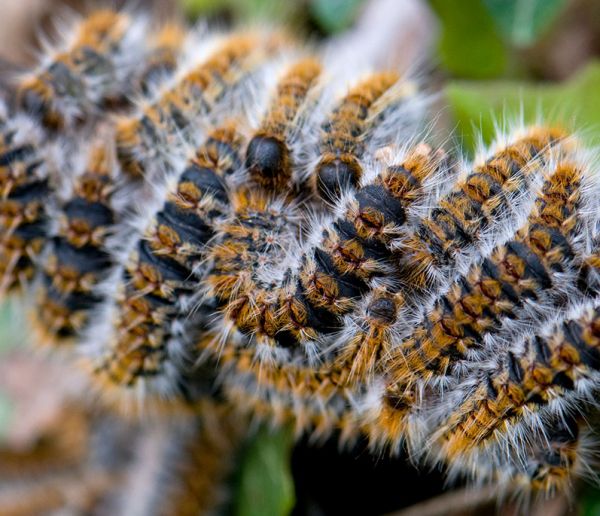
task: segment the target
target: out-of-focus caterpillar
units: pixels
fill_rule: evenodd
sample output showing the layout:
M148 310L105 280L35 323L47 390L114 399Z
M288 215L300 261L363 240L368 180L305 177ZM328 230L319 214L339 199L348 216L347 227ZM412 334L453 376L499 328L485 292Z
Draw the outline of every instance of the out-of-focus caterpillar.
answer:
M39 120L47 130L59 130L72 128L79 123L100 115L102 110L115 103L120 104L131 92L131 71L143 60L144 42L142 38L147 25L143 16L109 10L98 10L76 22L67 39L56 51L49 52L35 70L22 78L18 86L18 102L21 109Z
M103 390L116 390L118 395L129 390L140 393L142 388L162 396L177 393L187 395L181 372L190 352L184 343L191 341L197 330L191 310L195 284L202 275L200 267L207 243L214 234L216 221L225 216L229 203L227 177L240 168L242 139L231 124L213 131L191 160L182 162L179 175L165 187L163 196L158 200L163 206L155 211L150 210L140 222L141 230L139 239L129 254L121 277L113 288L119 294L109 304L112 320L107 321L110 327L91 339L102 338L99 345L99 357L91 359L92 374ZM178 367L174 362L182 361Z
M36 341L55 344L72 341L88 325L91 312L103 301L104 297L99 291L99 286L114 265L114 260L107 248L107 240L115 230L118 218L112 198L116 188L117 177L114 159L104 141L92 147L83 172L73 179L72 188L66 201L59 209L56 233L48 243L37 283L34 287L35 297L33 317L37 331Z
M4 515L24 516L62 511L82 513L103 507L108 509L125 471L131 461L131 455L128 450L131 445L131 433L135 426L125 423L111 414L90 410L75 400L65 404L44 428L38 437L29 447L19 450L0 448L1 459L0 476L3 488L0 492L0 512Z
M148 46L149 46L139 78L140 90L147 97L151 97L154 91L162 84L171 77L176 70L184 49L187 34L184 27L176 23L167 23L155 34L151 36Z
M154 170L180 157L177 150L186 144L199 145L209 116L218 106L227 102L234 103L234 93L238 90L239 95L244 96L239 86L270 62L285 45L284 38L281 34L269 33L265 35L254 32L232 34L213 43L207 57L191 68L185 68L176 76L172 85L167 84L137 113L118 122L115 139L118 158L124 171L135 176L144 174L148 165Z
M9 112L4 104L0 102L0 299L8 291L25 285L35 274L34 259L41 251L46 240L47 217L45 207L51 194L49 182L48 159L43 154L44 150L49 153L50 149L41 147L44 141L43 133L27 117Z
M177 417L170 421L166 420L159 421L142 433L136 444L133 463L124 471L122 488L112 495L116 499L115 510L119 514L170 515L190 515L220 513L229 507L229 494L235 462L248 435L243 416L227 405L214 400L204 399L196 407L197 414Z

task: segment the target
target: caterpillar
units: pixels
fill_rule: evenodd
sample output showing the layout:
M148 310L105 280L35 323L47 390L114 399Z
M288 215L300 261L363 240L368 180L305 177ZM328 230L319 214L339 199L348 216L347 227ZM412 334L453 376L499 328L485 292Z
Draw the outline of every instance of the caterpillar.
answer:
M226 302L225 317L213 330L222 332L223 337L202 338L199 347L211 354L227 372L224 386L242 405L259 406L267 402L278 407L278 420L289 419L289 412L297 415L297 429L314 428L316 434L326 435L337 427L344 427L343 433L349 441L358 435L358 428L350 411L378 367L377 359L386 355L390 328L403 304L402 296L381 287L366 295L367 281L386 272L384 243L390 241L406 221L408 210L428 195L427 182L446 172L444 155L433 151L425 144L406 151L404 160L382 168L372 181L361 188L349 199L339 217L317 230L307 241L314 242L297 261L298 272L278 269L278 256L285 260L285 255L278 242L288 240L298 228L294 227L295 211L268 199L264 194L242 191L234 203L235 215L223 227L220 243L212 248L209 255L214 263L206 281L210 289L208 294ZM352 304L328 299L329 293L344 290L355 292L358 313L352 314ZM316 288L305 279L307 267L316 267L314 282L324 285ZM250 337L238 339L231 337L232 328ZM354 284L363 285L363 290L353 290ZM318 294L329 304L318 303ZM365 302L357 303L364 294Z
M149 48L146 55L143 68L139 76L139 88L142 94L146 97L151 97L156 90L162 84L169 79L176 70L179 61L183 52L187 34L184 27L176 23L166 23L157 33L153 35L147 45Z
M220 325L227 329L232 323L243 333L252 335L264 353L281 351L284 355L299 352L314 364L320 336L329 334L342 327L343 316L351 311L356 300L366 293L370 279L385 276L390 273L389 254L383 244L400 230L406 219L405 209L418 199L422 183L443 168L443 160L426 145L407 152L406 158L400 165L386 167L373 181L357 191L341 208L337 217L328 220L309 235L307 248L288 269L275 270L278 261L270 262L271 268L263 267L268 283L262 287L252 278L262 271L253 271L252 266L267 264L269 249L281 254L278 242L277 230L289 233L289 222L280 229L285 210L271 203L275 212L271 214L264 197L257 198L258 207L249 206L246 223L239 211L234 217L233 224L225 225L221 244L213 247L209 255L214 264L206 280L208 288L207 297L213 296L226 302L225 319ZM248 262L238 260L238 255L248 256ZM273 221L263 221L262 217L270 217ZM251 202L257 196L249 196Z
M49 167L51 161L41 155L44 137L41 131L26 117L10 112L3 103L1 107L0 133L0 298L7 292L24 286L34 275L34 260L40 253L45 243L47 220L45 208L46 199L50 193ZM44 153L51 153L51 149L45 148Z
M188 515L226 510L229 506L228 484L234 463L240 452L246 436L241 424L242 416L232 411L230 406L204 398L197 406L197 415L180 416L170 421L160 421L155 427L144 432L137 443L133 462L125 472L123 485L115 507L119 514L145 514Z
M285 45L283 37L273 34L265 36L250 32L245 34L233 34L215 43L216 48L199 64L176 75L174 83L161 89L156 96L136 114L123 118L117 125L115 140L118 158L124 171L134 176L141 176L145 171L144 161L163 164L166 158L176 154L174 146L179 138L191 145L198 144L201 139L202 129L201 121L226 100L232 101L235 88L253 75Z
M35 292L34 310L32 314L38 342L55 344L71 341L82 332L89 322L90 314L105 298L97 292L98 286L114 265L114 260L106 248L107 240L115 229L119 217L113 199L117 186L114 159L104 141L91 148L84 171L73 180L72 191L60 210L57 230L46 247L44 260L37 283L33 288Z
M177 323L178 317L188 317L194 291L194 277L201 275L199 268L206 244L213 235L216 220L224 216L229 200L227 192L227 177L241 166L242 139L231 124L214 130L192 159L181 166L178 179L167 186L162 207L141 222L146 225L130 254L116 289L119 293L111 309L114 313L106 344L101 344L101 354L90 361L92 375L104 390L120 392L134 391L145 384L149 391L156 390L162 397L187 388L175 362L186 359L185 343L195 331L191 323Z
M465 461L461 459L451 465L451 476L472 476L480 483L486 479L494 482L496 488L502 496L520 497L525 509L528 499L552 496L558 492L569 492L576 477L589 475L594 461L589 448L594 443L594 437L582 415L566 415L565 417L551 418L545 421L543 432L544 438L531 442L522 443L522 448L517 457L498 459L498 450L490 450L483 453L474 461Z
M55 466L62 472L65 464L99 476L63 474L68 488L48 476L44 456L0 452L40 472L40 489L11 480L31 505L5 504L0 491L0 511L43 512L45 495L52 510L162 514L223 510L218 497L252 419L293 426L297 437L309 434L316 443L334 436L344 446L367 440L373 453L406 454L412 463L442 466L447 476L530 496L569 491L575 479L584 476L594 450L598 292L598 256L597 159L564 129L540 124L501 135L470 164L452 150L434 150L432 142L444 141L443 128L423 132L428 115L416 84L394 70L357 70L313 47L309 53L280 30L256 28L218 34L189 30L173 22L158 26L132 12L102 10L74 24L69 36L18 83L16 95L0 107L0 292L21 291L34 320L35 340L69 349L68 368L82 363L89 375L82 403L102 408L98 414L85 414L85 445L57 450ZM106 462L95 455L97 443L109 443ZM64 494L70 489L81 494L81 507ZM7 479L18 475L7 460Z
M575 309L575 316L553 325L538 334L528 336L498 357L495 367L486 372L463 402L444 425L444 451L451 456L485 444L488 440L502 440L501 436L523 420L532 420L536 415L549 411L564 413L571 412L578 402L579 392L587 392L589 383L594 382L596 365L595 361L598 308L585 306Z
M461 266L461 262L468 259L470 249L479 249L486 242L485 237L503 216L510 216L510 207L535 184L541 169L548 160L550 148L566 136L559 128L540 128L535 126L527 128L520 134L510 135L497 151L483 157L480 164L475 165L472 172L463 172L450 192L442 198L421 222L413 235L399 244L403 257L405 281L410 287L420 289L431 288L449 276L448 271Z
M539 320L548 306L560 307L576 287L577 243L584 221L579 217L582 200L581 183L581 169L576 165L566 161L559 163L543 184L542 189L524 227L519 230L513 239L497 247L479 264L473 265L467 274L457 279L443 296L436 300L426 319L399 348L398 356L392 360L393 376L401 383L415 377L421 377L426 380L446 374L458 360L468 357L470 351L482 346L485 336L497 332L501 324L519 324L520 329ZM593 181L592 173L587 178Z
M281 191L287 186L293 175L294 161L300 152L297 141L306 117L303 111L311 93L315 88L322 71L322 65L314 58L305 58L291 65L277 84L276 92L260 125L249 142L246 153L246 165L252 178L266 190Z
M121 470L130 464L130 455L127 451L131 441L125 436L133 429L109 413L95 414L75 400L64 404L28 450L0 449L3 462L1 474L3 488L0 494L0 510L1 514L20 515L67 510L74 512L83 512L106 505L117 488L122 475Z
M385 127L385 117L391 115L405 97L410 97L414 87L411 83L402 82L400 76L394 72L382 72L369 75L350 90L333 110L321 127L320 151L321 156L312 174L314 190L326 201L333 202L344 191L359 184L362 174L362 167L359 157L364 153L369 134L378 123Z
M34 117L49 131L69 129L98 116L101 110L112 105L121 105L129 92L130 69L143 59L143 34L146 29L143 16L114 11L105 9L93 12L74 24L69 38L39 64L38 68L23 77L17 87L17 102L22 111Z

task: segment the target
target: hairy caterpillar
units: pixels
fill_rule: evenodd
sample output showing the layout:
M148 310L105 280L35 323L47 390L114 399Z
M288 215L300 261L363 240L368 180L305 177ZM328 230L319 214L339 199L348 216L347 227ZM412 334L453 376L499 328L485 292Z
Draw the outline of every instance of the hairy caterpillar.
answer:
M13 288L21 287L34 276L34 259L41 251L45 242L47 219L45 208L45 202L50 193L48 162L46 156L42 156L44 139L43 134L28 117L9 112L4 104L0 104L0 275L0 297ZM45 152L51 152L46 146Z
M504 321L519 321L521 332L527 320L531 324L539 320L546 306L560 306L576 287L577 274L573 270L577 263L577 239L585 222L580 218L581 172L577 166L566 161L559 163L546 180L524 227L519 230L513 239L497 247L479 264L473 265L465 276L458 278L435 304L427 316L427 322L416 328L411 337L400 346L400 356L392 361L393 374L401 383L413 376L424 375L425 379L446 374L459 359L466 358L471 350L482 346L485 336L494 333Z
M277 90L265 115L258 129L250 141L246 153L246 165L252 178L267 190L281 191L287 186L292 177L294 166L294 144L298 137L298 125L303 124L302 116L302 109L320 77L322 68L319 62L312 58L306 58L290 66L277 85Z
M186 388L177 367L173 362L179 352L181 361L185 359L186 349L179 349L185 344L175 342L179 338L188 341L193 333L192 319L177 329L177 318L187 318L194 289L194 278L200 274L198 267L204 252L204 247L213 234L216 220L223 216L229 201L226 182L227 176L237 170L241 161L241 138L231 125L213 131L191 160L181 165L179 178L167 188L162 207L142 221L146 226L127 259L123 273L116 286L119 295L110 309L114 314L105 344L101 344L99 357L92 359L92 375L103 385L125 390L147 383L149 391L157 390L163 396Z
M149 49L145 58L144 65L139 77L140 90L146 97L150 97L156 89L170 77L176 70L182 54L187 34L184 27L175 23L166 23L158 32L152 36L148 45Z
M283 36L275 34L263 35L249 32L245 34L233 34L216 42L216 48L199 64L176 75L174 84L164 86L152 100L137 113L120 121L117 126L115 139L118 158L124 171L138 177L146 171L145 166L151 163L155 169L158 164L169 164L171 155L177 156L174 146L179 138L192 145L199 144L202 128L200 121L226 100L232 101L235 88L254 73L278 52L284 44Z
M527 336L512 349L507 350L497 360L496 368L486 371L478 383L471 387L471 392L444 425L444 452L451 456L485 444L489 440L504 440L502 435L523 421L534 421L541 414L543 419L547 412L568 413L583 402L582 397L595 377L597 364L596 360L598 309L584 305L574 311L575 315L547 328L539 334Z
M324 199L331 202L347 189L358 185L362 175L362 167L359 156L363 156L366 141L375 127L384 120L405 97L409 97L414 85L400 81L400 75L394 72L382 72L371 74L351 89L333 110L327 120L323 123L320 144L321 156L313 172L314 189Z
M233 219L224 225L219 243L211 251L213 266L207 280L212 295L226 302L224 319L215 330L224 327L227 333L231 325L241 333L251 337L250 343L243 336L240 341L225 334L222 339L202 339L200 348L209 349L228 372L224 383L237 399L245 399L251 405L270 403L282 414L275 419L289 419L289 413L302 414L296 421L297 428L314 428L317 434L326 434L336 427L343 426L346 437L356 437L357 428L350 411L379 365L375 362L386 354L388 330L403 305L401 296L386 292L386 288L376 288L350 317L353 307L368 290L369 281L390 272L389 254L384 245L402 230L410 209L428 196L427 182L444 173L444 157L423 144L407 151L403 162L383 167L372 180L348 198L342 212L308 238L309 245L297 261L296 270L277 269L279 256L284 259L288 251L281 248L279 242L294 236L295 213L260 194L241 193ZM347 301L335 299L335 292L353 292Z
M67 129L98 115L101 109L120 103L129 91L130 69L141 61L143 53L143 33L146 29L146 24L142 17L131 14L109 10L98 10L76 23L71 36L42 62L36 70L22 78L18 86L18 103L22 110L40 120L44 127L50 130Z
M73 340L89 322L90 312L103 301L103 296L97 292L99 283L115 264L106 247L108 238L114 230L118 218L112 198L117 186L113 159L104 142L92 147L83 172L73 180L71 195L61 207L58 216L58 228L48 244L37 284L33 286L35 299L34 319L38 333L38 341L56 343Z
M137 470L127 455L127 486L144 497L127 496L113 483L89 503L96 508L104 496L126 513L193 512L210 504L231 463L217 455L230 455L245 426L232 424L239 413L295 427L297 433L352 443L366 438L375 452L398 452L405 443L411 461L442 463L450 478L463 475L477 483L495 483L507 490L520 485L525 493L565 491L586 467L592 423L573 414L594 414L593 394L597 388L595 349L598 287L598 222L596 165L564 130L538 125L503 136L472 165L460 166L455 151L437 152L424 142L444 140L444 134L418 135L427 115L414 85L395 70L351 70L353 77L331 77L344 63L330 63L317 48L309 54L276 30L246 29L218 36L167 24L152 34L150 23L125 12L101 11L80 22L67 42L19 84L15 111L2 108L0 127L0 290L29 289L39 340L76 343L70 347L90 372L91 389L106 404L138 401L140 424L114 414L114 425L140 437ZM141 441L159 444L152 455ZM70 507L59 492L57 507ZM143 414L167 407L152 419ZM142 461L153 456L156 470Z
M406 270L407 284L420 288L448 277L448 271L457 266L469 249L476 249L485 242L484 237L520 196L526 193L536 181L541 169L547 161L549 148L566 135L558 129L531 127L512 137L496 151L482 159L483 163L475 166L472 172L464 172L452 189L431 211L421 222L414 235L401 244Z

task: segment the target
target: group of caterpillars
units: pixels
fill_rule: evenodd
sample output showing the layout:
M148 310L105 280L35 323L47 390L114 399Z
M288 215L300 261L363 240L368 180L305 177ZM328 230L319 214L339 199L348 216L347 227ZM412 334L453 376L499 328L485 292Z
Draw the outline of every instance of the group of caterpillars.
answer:
M100 10L74 22L60 44L48 50L36 68L18 78L0 113L0 294L19 293L31 313L34 343L66 354L87 373L90 391L118 413L157 411L159 420L183 412L196 425L208 405L211 418L252 417L292 426L321 439L335 435L345 444L366 436L376 452L406 450L415 462L440 464L450 475L498 485L503 491L550 494L569 490L574 479L592 472L595 398L600 372L599 179L595 155L562 128L537 125L502 131L469 162L434 146L441 140L430 133L429 101L416 82L392 70L349 69L316 48L306 48L285 32L264 27L226 32L186 29L174 23L157 27L136 12ZM171 510L198 509L202 495ZM198 467L197 488L207 489Z

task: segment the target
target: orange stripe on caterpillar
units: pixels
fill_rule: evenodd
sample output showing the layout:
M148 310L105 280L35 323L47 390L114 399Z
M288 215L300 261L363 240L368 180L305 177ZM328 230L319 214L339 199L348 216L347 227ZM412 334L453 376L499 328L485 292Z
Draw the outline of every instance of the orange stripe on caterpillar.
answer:
M428 216L422 220L413 237L408 239L403 246L405 257L403 263L407 283L418 288L427 288L447 274L445 270L452 270L460 253L481 245L484 232L493 226L498 217L510 207L511 200L515 195L527 191L549 158L548 151L567 135L557 128L532 127L525 130L524 136L512 141L488 158L472 172L457 182L451 192L442 198Z
M465 358L469 350L482 347L484 335L496 333L504 320L519 318L524 321L541 316L540 314L523 314L522 303L528 299L536 299L541 308L544 300L552 301L552 296L558 296L570 284L564 274L576 266L576 250L572 245L581 228L581 216L577 212L580 202L582 169L567 162L559 164L546 181L525 226L517 232L513 240L495 248L480 264L473 265L467 274L458 278L436 302L422 324L416 327L412 336L403 343L391 363L393 377L401 383L418 378L427 380L437 375L443 375L451 371L453 365ZM578 279L574 275L572 288Z

